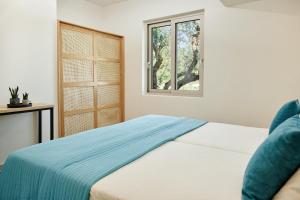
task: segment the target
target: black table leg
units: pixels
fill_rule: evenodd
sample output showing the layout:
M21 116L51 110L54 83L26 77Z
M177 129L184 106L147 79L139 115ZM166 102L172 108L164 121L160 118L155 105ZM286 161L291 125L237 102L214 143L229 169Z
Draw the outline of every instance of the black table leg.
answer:
M41 143L42 141L42 112L40 109L38 112L38 142Z
M54 109L52 108L50 108L50 140L53 140L54 138Z

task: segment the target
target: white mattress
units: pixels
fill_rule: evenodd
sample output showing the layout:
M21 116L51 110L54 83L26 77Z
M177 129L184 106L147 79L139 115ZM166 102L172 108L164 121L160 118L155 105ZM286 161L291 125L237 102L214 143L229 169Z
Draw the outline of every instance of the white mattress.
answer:
M222 199L227 200L240 200L243 177L244 172L251 155L267 136L269 130L215 123L209 123L177 139L176 141L168 143L106 177L94 184L90 193L90 200L197 200L217 200Z
M248 127L244 126L235 125L219 123L215 123L211 122L199 128L194 130L189 133L184 135L175 141L186 143L217 148L225 150L238 152L242 153L253 154L256 150L259 145L265 140L268 135L268 129Z

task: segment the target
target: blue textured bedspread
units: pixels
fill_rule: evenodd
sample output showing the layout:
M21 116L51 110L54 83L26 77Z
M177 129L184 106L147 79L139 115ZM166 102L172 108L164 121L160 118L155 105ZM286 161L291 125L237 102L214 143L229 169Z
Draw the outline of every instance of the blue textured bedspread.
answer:
M15 152L9 155L5 163L4 168L0 176L0 200L88 200L91 186L102 178L144 155L148 152L188 132L205 124L206 122L193 119L154 115L149 115L112 126L96 129L46 143L35 145Z

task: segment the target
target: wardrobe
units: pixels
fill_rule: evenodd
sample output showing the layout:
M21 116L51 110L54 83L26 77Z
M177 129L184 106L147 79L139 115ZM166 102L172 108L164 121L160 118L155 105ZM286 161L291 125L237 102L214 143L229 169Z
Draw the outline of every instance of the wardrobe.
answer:
M91 29L60 21L58 21L58 102L59 124L59 133L60 137L66 136L92 129L118 123L124 121L124 37Z

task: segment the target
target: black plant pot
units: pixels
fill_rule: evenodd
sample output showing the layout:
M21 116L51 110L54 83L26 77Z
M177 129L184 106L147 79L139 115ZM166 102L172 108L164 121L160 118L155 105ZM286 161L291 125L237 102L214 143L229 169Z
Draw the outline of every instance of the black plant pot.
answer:
M10 98L10 104L12 105L16 105L20 103L20 99L18 98Z

